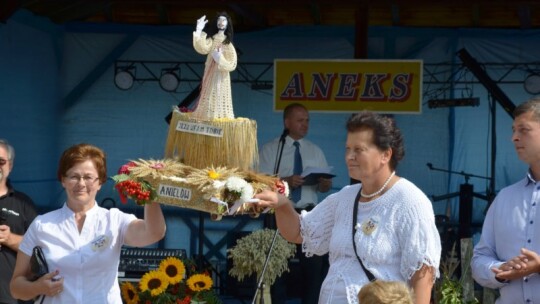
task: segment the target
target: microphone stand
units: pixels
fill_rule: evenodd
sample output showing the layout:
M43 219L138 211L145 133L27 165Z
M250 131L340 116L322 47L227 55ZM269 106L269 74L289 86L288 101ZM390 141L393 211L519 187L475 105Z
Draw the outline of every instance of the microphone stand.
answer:
M265 274L273 248L277 237L278 231L278 229L276 229L270 246L268 250L261 275L257 284L257 288L251 304L255 304L256 299L259 292L260 290L260 299L259 303L264 304L264 286L265 288L264 278Z
M288 129L284 129L284 130L280 138L278 145L278 152L277 150L275 165L273 174L277 176L280 166L282 155L285 143L285 139L289 132Z
M469 178L473 177L477 178L490 180L490 178L488 177L476 175L464 172L465 171L460 171L460 172L449 170L437 168L433 167L433 165L432 163L428 163L426 164L429 169L435 171L439 171L448 173L461 175L465 177L465 182L468 183Z
M254 296L251 304L255 304L256 299L258 294L260 293L260 298L259 303L264 304L264 291L265 285L263 281L272 251L279 231L276 224L275 219L267 222L272 223L272 226L276 226L275 232L270 246L268 250L261 275L257 284L257 288ZM284 129L279 141L278 146L278 151L276 155L276 161L274 169L274 175L277 176L280 166L283 151L285 143L285 139L289 132L288 129ZM269 216L268 214L265 216Z
M488 177L467 173L463 171L459 172L450 170L435 168L430 162L425 165L427 165L430 170L462 175L465 177L465 183L460 185L460 189L458 192L450 193L445 195L437 196L433 195L432 197L433 201L452 198L459 195L459 229L458 233L460 238L468 238L472 237L471 226L472 226L473 204L473 197L479 198L488 202L488 207L493 195L490 188L485 195L474 192L473 184L469 184L469 179L472 177L483 179L492 180Z

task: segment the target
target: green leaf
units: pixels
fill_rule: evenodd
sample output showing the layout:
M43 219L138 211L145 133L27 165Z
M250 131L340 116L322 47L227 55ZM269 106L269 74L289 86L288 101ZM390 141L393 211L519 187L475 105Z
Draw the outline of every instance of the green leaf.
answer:
M131 179L129 175L123 174L119 174L111 177L115 182L115 183L119 183L124 181L129 180Z

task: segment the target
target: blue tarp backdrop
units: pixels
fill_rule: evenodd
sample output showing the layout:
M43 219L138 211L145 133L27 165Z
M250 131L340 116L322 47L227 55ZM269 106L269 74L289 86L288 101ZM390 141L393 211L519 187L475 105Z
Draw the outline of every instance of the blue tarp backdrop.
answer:
M103 148L108 155L109 174L114 175L119 167L128 160L140 158L162 158L168 129L164 117L199 84L192 82L181 83L177 93L168 93L161 90L157 82L137 82L131 90L121 91L114 84L114 61L120 60L165 61L205 61L192 47L192 27L165 27L77 24L56 25L26 11L19 11L5 24L0 24L0 137L8 139L16 148L17 157L11 179L16 187L30 195L42 210L60 207L64 199L63 191L56 179L56 170L60 152L74 143L87 142ZM424 85L424 89L439 90L446 98L472 95L480 99L479 107L428 108L426 94L421 115L394 115L405 136L406 157L398 167L398 174L414 182L429 196L456 192L465 179L462 175L428 170L427 162L437 168L489 177L491 156L491 125L493 118L489 110L490 97L486 89L469 75L471 83L464 86L447 84ZM481 63L540 62L540 30L526 30L436 29L387 27L374 27L369 30L368 54L370 59L422 59L424 64L455 63L456 70L461 64L455 52L464 48ZM239 52L239 62L271 62L278 58L351 59L354 53L354 29L350 27L309 26L276 27L262 31L235 34L234 44ZM323 149L336 174L332 192L350 183L344 160L345 122L349 114L312 113L308 138ZM248 83L235 83L232 88L235 114L240 117L248 117L257 121L259 146L282 133L282 113L272 111L272 90L252 90ZM511 117L497 104L496 111L496 191L525 176L526 167L517 159L511 140ZM165 244L186 249L190 236L182 233L182 222L170 222ZM520 83L499 85L516 105L530 98ZM453 220L457 220L459 202L455 199L433 202L437 215L449 212ZM481 223L486 202L475 198L474 205L474 221ZM103 186L98 199L111 198L118 200L111 181ZM476 192L485 193L488 179L470 178ZM515 70L512 76L523 80L529 71ZM497 78L507 71L490 71L492 77Z

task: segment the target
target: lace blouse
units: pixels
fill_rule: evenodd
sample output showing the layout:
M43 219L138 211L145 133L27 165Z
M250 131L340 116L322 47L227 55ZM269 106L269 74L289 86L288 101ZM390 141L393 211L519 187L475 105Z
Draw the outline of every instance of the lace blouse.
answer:
M432 205L424 193L408 180L400 178L389 190L375 200L365 203L359 203L358 220L355 236L357 251L364 264L378 279L408 282L414 274L424 264L435 268L437 278L441 252L440 238L435 223ZM357 295L360 289L368 280L354 253L351 233L353 221L353 202L359 190L360 184L345 187L338 192L329 196L310 212L303 211L300 218L303 241L302 247L307 256L329 253L330 267L322 286L319 302L331 304L342 303L354 304L358 303Z

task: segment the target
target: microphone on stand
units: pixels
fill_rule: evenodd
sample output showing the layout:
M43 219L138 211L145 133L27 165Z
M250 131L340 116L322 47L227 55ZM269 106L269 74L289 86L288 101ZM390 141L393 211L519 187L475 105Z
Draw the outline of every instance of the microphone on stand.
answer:
M262 272L257 285L256 291L251 304L255 304L258 295L260 291L259 303L264 304L264 291L265 285L263 281L268 264L270 258L272 253L276 238L279 232L274 216L268 213L265 219L265 226L275 230L271 245L266 254L266 258L264 263ZM283 150L284 149L286 136L289 134L289 130L285 127L279 139L278 146L276 156L276 160L274 170L274 175L278 176Z
M286 128L285 127L280 137L278 144L278 148L276 152L276 157L274 169L274 175L277 175L279 170L281 159L282 154L285 143L285 139L288 134L289 134L289 130Z
M280 142L284 142L287 135L289 134L289 130L286 128L285 128L282 133L280 137Z

